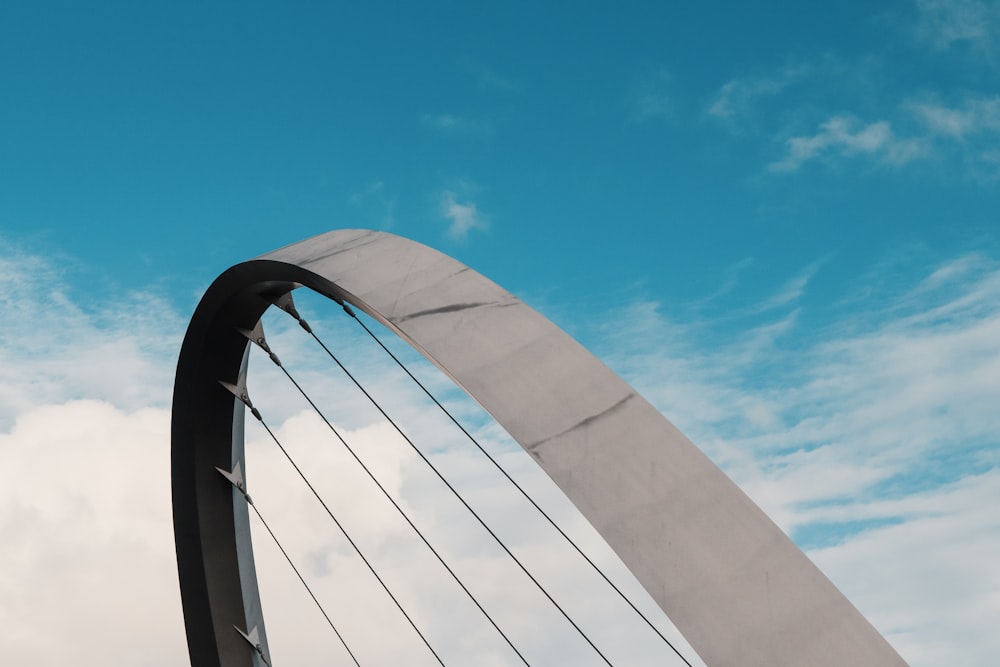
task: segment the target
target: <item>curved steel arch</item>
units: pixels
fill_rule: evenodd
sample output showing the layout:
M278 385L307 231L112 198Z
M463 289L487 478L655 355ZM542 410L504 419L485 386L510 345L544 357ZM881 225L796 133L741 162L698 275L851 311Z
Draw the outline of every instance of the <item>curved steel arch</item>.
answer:
M406 340L472 396L527 450L610 545L709 666L828 667L906 665L876 630L761 510L698 449L639 394L558 327L488 279L433 249L388 233L342 229L302 241L230 268L211 285L197 308L183 342L176 377L172 421L172 484L176 549L190 656L195 667L255 665L260 660L234 626L248 632L255 627L266 648L245 504L214 468L230 469L242 459L243 405L218 382L241 383L249 341L237 329L252 329L274 298L302 285L360 308Z

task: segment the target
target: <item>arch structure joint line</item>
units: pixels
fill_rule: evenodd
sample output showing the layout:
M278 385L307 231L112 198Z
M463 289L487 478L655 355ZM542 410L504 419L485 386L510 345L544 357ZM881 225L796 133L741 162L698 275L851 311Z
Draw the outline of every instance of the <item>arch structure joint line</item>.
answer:
M365 312L408 342L481 404L536 461L605 539L708 666L826 667L906 665L890 645L794 544L721 470L629 385L554 324L490 280L440 252L395 235L367 230L337 230L302 241L230 268L212 284L196 310L184 340L176 375L172 423L172 483L176 549L190 654L195 667L254 665L259 657L232 627L258 628L262 655L268 653L254 570L246 506L215 469L234 470L242 461L243 404L221 384L244 387L249 338L265 308L302 285Z

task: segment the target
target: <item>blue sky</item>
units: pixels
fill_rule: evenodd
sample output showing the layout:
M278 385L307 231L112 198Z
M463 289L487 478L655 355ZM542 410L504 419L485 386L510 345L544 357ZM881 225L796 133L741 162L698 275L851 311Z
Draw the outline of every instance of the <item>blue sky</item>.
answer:
M397 233L441 249L497 281L556 321L632 382L748 491L839 585L912 664L986 665L998 650L1000 522L987 508L1000 501L1000 7L981 0L901 0L828 4L709 2L682 8L663 3L512 3L486 8L463 3L308 3L172 4L8 2L0 12L0 268L8 287L0 302L0 471L4 484L1 600L44 599L45 577L31 565L90 550L57 581L80 592L130 556L160 569L132 572L136 582L161 582L145 599L162 601L162 632L135 630L175 664L179 641L165 475L147 509L134 498L142 486L89 488L77 464L65 467L66 500L37 501L38 469L72 460L86 446L126 465L163 462L173 363L187 318L210 280L234 263L335 227L366 227ZM98 546L50 538L84 520L72 512L73 498L105 499L108 523ZM41 621L22 612L23 631L3 651L44 665L65 662L57 647L42 642ZM70 412L97 430L77 429L53 434ZM125 622L131 603L111 597L107 614ZM423 487L401 475L399 491L420 496ZM140 664L124 648L114 664ZM25 607L0 602L3 618ZM17 518L30 510L36 529Z

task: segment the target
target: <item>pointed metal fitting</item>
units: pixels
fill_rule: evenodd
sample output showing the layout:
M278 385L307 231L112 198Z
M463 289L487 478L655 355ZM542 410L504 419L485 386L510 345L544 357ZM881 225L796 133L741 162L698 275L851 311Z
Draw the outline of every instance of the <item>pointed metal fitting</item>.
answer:
M273 363L280 367L281 363L278 357L270 348L266 340L262 323L259 319L252 329L236 328L240 333L253 343L260 347L264 352L268 354Z
M269 299L272 304L284 311L297 320L300 320L301 318L294 304L292 294L290 291L277 296L271 296Z
M238 626L233 625L234 629L248 642L256 653L260 656L262 661L267 665L270 666L268 659L264 653L259 637L259 634L256 626L251 629L249 633L244 633Z
M294 304L291 291L278 296L274 296L270 298L271 303L288 314L296 320L302 329L308 333L312 333L312 329L305 319L301 317Z
M221 380L217 382L235 396L239 400L250 410L252 415L259 421L263 422L261 414L253 405L250 399L247 391L245 387L245 377L239 378L239 385L235 385Z
M242 494L248 504L253 505L253 502L247 491L240 463L238 461L231 472L216 466L216 470L225 478Z

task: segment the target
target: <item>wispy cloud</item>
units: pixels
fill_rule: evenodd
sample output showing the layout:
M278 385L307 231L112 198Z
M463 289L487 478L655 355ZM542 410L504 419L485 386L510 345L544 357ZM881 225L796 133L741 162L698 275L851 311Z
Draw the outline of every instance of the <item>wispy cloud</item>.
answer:
M678 324L663 317L657 307L631 308L614 320L621 332L606 340L610 361L716 459L819 563L914 665L934 665L941 656L962 650L968 664L990 664L1000 640L970 619L970 612L984 618L1000 614L1000 573L993 555L1000 547L1000 521L985 509L1000 503L1000 415L995 406L1000 403L1000 266L984 257L966 256L947 262L887 300L861 304L820 331L805 332L802 323L777 312L773 322L752 331L778 327L779 336L742 335L726 344L707 334L712 323ZM637 340L643 348L673 351L665 355L636 354ZM787 286L773 297L783 301Z
M732 79L726 82L719 90L706 111L709 116L721 120L731 120L748 112L760 100L779 95L792 85L806 77L812 68L804 63L786 67L770 75L754 76Z
M420 117L420 124L446 134L461 135L488 135L492 129L492 122L484 117L475 117L450 113L441 113L437 114L425 114Z
M480 90L485 92L504 93L512 93L517 92L519 87L515 81L502 75L492 68L480 62L469 59L464 59L463 63L466 69L473 75Z
M0 301L0 321L5 322L0 334L0 426L7 424L18 414L34 405L86 397L111 401L124 408L168 405L170 380L169 361L174 358L182 330L180 317L165 299L154 293L137 291L110 296L86 309L80 306L71 281L51 263L0 244L0 277L6 286L6 294Z
M997 549L1000 544L1000 515L995 510L1000 478L997 469L915 495L895 503L873 504L869 511L878 516L897 517L895 521L809 553L816 563L837 580L845 582L842 588L861 608L879 609L869 616L880 627L893 628L891 641L913 667L945 664L961 653L964 665L990 665L998 645L994 633L983 626L981 620L998 616L997 592L1000 588L1000 576L995 565ZM869 566L874 562L891 562L892 566L875 570ZM924 554L919 558L911 558L910 554Z
M789 280L774 294L751 309L761 312L788 305L794 302L803 296L809 283L820 269L826 260L820 260L810 264Z
M973 176L995 178L999 173L991 159L1000 146L1000 97L968 97L958 103L949 105L936 101L907 101L902 104L895 115L896 121L910 129L909 137L899 137L894 130L894 122L881 120L865 124L852 116L835 116L822 123L814 134L794 136L785 140L785 157L768 165L769 171L792 173L811 161L831 162L856 157L864 157L886 165L904 165L920 159L934 157L963 160Z
M1000 163L997 158L1000 154L1000 97L967 96L962 100L948 104L936 100L928 101L912 101L904 105L923 129L929 142L933 142L936 150L943 155L950 155L964 163L967 173L977 179L990 183L1000 177Z
M425 124L439 129L446 130L458 129L467 126L468 122L463 118L453 114L426 114L421 117L421 122Z
M631 114L632 119L637 122L656 120L669 120L674 118L676 112L675 87L673 75L667 69L660 69L640 80L632 86L630 96L632 109Z
M465 240L473 230L486 230L490 224L474 203L468 200L459 201L457 194L449 189L441 194L440 209L442 214L449 223L447 232L450 237L457 240Z
M939 49L947 49L956 44L964 43L981 50L992 49L996 44L1000 30L1000 7L996 3L985 0L915 0L919 16L917 27L918 36Z
M766 165L770 172L793 172L814 161L833 166L847 159L892 166L920 163L925 174L932 163L947 174L990 184L1000 178L999 100L987 83L1000 61L1000 4L986 0L915 0L910 7L876 19L868 27L893 27L885 37L898 39L900 27L907 39L891 42L905 54L888 59L885 51L874 47L851 53L800 54L785 65L726 80L706 103L705 115L730 132L776 139L784 144L783 155ZM919 67L924 77L917 85L904 83L912 78L895 76L900 62L927 62ZM944 78L931 74L939 69L950 73Z
M1000 97L980 98L966 98L961 104L952 106L936 103L910 103L910 108L931 133L958 140L962 140L979 134L1000 133Z
M896 137L889 121L878 121L867 124L859 123L855 118L847 116L834 116L820 125L816 134L792 137L785 141L787 151L785 157L768 165L771 171L788 172L797 170L805 163L820 159L828 160L859 155L869 156L888 164L902 164L912 161L925 153L926 147L919 139L911 138L903 139Z

